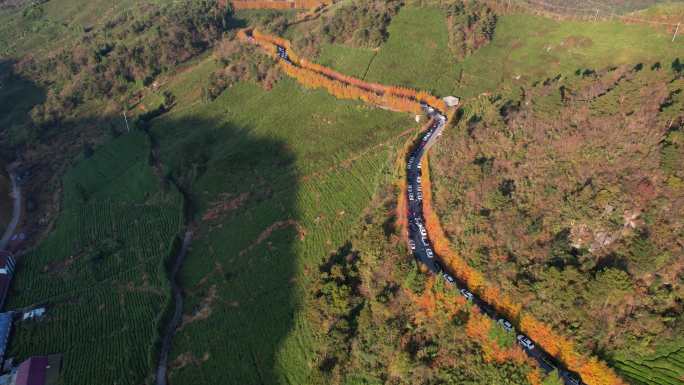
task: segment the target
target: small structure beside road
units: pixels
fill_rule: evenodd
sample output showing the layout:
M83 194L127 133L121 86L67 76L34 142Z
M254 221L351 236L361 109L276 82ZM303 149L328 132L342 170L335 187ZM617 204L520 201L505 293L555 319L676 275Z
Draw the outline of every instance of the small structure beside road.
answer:
M446 103L448 107L454 107L458 105L460 101L461 100L457 97L453 96L447 96L442 99L445 103Z

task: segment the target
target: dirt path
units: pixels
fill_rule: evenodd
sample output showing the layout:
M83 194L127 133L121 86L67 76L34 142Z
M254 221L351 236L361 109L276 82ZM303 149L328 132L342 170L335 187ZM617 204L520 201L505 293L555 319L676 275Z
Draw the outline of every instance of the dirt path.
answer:
M167 371L168 357L173 337L180 323L182 317L183 303L183 299L181 289L176 280L176 276L182 264L192 239L193 232L188 229L185 233L182 245L177 255L170 273L170 278L175 305L175 308L173 316L166 328L162 341L159 362L156 373L156 385L167 385Z
M13 235L20 220L21 214L21 203L22 199L21 190L14 174L11 170L8 170L12 184L12 190L11 195L13 199L13 211L11 220L6 229L3 236L0 240L0 250L4 250L11 237Z

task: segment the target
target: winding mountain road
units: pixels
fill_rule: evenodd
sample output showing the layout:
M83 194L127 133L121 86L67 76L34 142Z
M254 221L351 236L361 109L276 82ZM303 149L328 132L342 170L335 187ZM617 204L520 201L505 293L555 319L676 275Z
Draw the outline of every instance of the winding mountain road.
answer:
M4 232L3 236L0 240L0 250L4 250L6 247L11 237L14 233L19 222L21 217L21 208L22 196L20 187L16 177L12 171L8 170L12 185L12 189L11 196L13 200L13 207L12 218Z
M475 294L469 291L466 284L448 272L432 249L431 244L424 221L423 212L422 187L420 163L422 158L442 133L446 125L446 116L430 106L424 105L425 112L432 118L432 122L418 145L410 154L407 162L408 194L409 245L413 251L416 258L423 263L434 273L443 277L448 284L459 290L465 298L479 308L481 312L493 320L498 325L511 333L515 333L519 344L525 353L537 362L542 369L548 373L556 370L566 385L580 385L584 384L577 374L564 369L557 360L547 353L526 336L517 332L511 323L495 311L494 307L484 301Z
M564 368L559 362L528 337L518 332L511 323L495 310L495 308L475 294L469 291L467 285L446 269L440 261L440 257L434 253L424 220L423 211L422 187L420 162L425 154L443 132L447 122L447 118L443 111L439 110L420 101L422 107L426 114L432 119L428 129L417 146L410 152L407 164L407 172L408 184L407 188L409 229L408 233L409 245L417 259L426 265L430 271L437 275L441 275L454 289L459 291L464 297L481 311L510 333L514 333L519 344L525 353L539 364L540 368L547 373L556 371L565 385L586 385L577 374ZM275 45L278 59L292 66L299 66L290 59L286 47Z

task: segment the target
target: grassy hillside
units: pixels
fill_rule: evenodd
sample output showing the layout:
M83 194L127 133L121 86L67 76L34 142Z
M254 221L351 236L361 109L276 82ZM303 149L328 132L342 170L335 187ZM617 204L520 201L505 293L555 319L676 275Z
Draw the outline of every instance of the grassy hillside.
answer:
M168 309L170 292L164 267L185 214L193 221L194 240L179 277L186 303L170 359L170 383L226 384L529 383L530 369L510 338L473 316L459 296L419 274L394 228L393 161L416 125L409 116L336 99L322 91L307 90L273 70L272 62L229 42L232 32L220 13L174 7L159 14L147 5L165 2L52 1L28 9L0 11L0 56L22 62L22 74L0 75L0 142L7 157L21 150L24 162L35 167L30 193L48 202L34 218L48 224L50 209L61 211L52 232L22 259L8 308L48 303L48 316L41 322L19 324L10 351L20 359L32 354L64 352L63 384L141 384L151 382L161 318ZM344 0L332 8L359 20L347 25L331 15L286 30L276 12L248 11L234 24L255 23L286 33L321 63L364 79L468 97L465 118L439 142L434 174L438 207L457 248L476 266L550 324L576 338L584 350L597 352L637 383L676 383L681 375L681 226L681 95L682 81L672 61L684 53L684 38L672 43L666 33L642 26L613 23L562 22L521 14L499 16L492 42L477 42L478 50L457 61L448 38L455 35L444 8L381 3L371 10ZM568 246L573 225L583 241L617 233L622 237L601 255ZM152 142L138 129L126 134L119 115L123 109L132 115L163 114L147 124ZM63 177L60 171L77 152L83 154ZM200 33L208 14L217 25ZM325 40L310 35L328 26ZM57 60L44 60L48 53L60 52ZM28 115L37 102L39 114ZM38 62L22 59L29 52ZM186 206L176 186L188 197Z
M187 295L183 325L174 341L171 382L184 383L201 377L204 383L313 383L318 381L309 363L321 360L315 353L324 336L311 329L302 310L319 261L348 240L358 223L360 214L371 198L398 142L398 135L414 124L408 116L373 109L358 103L339 101L321 91L305 91L292 80L283 79L268 93L251 83L238 83L211 103L199 103L174 112L154 125L153 132L158 138L162 156L170 174L190 191L195 202L198 234L181 273L181 281ZM169 89L192 85L192 74L183 74Z
M64 356L63 383L72 384L113 383L137 385L146 381L154 364L159 322L169 302L170 291L165 272L165 261L172 251L172 244L182 225L182 199L173 186L160 184L148 163L149 147L146 135L133 131L96 150L91 157L79 161L63 178L64 197L62 210L52 233L35 249L21 259L7 305L9 309L42 304L47 305L48 313L40 322L26 322L17 324L9 353L21 360L31 355L61 352Z
M84 31L109 26L112 34L121 32L117 25L144 9L147 5L163 3L167 0L148 0L142 1L126 0L113 2L102 0L89 1L69 0L62 1L46 1L39 5L28 5L23 7L4 9L0 10L0 58L19 57L30 52L35 55L48 53L53 49L78 40L83 35Z
M578 69L595 68L660 61L668 64L678 55L684 54L684 38L671 42L671 35L661 30L642 25L629 25L619 22L558 21L527 14L502 15L498 17L493 41L479 49L461 61L456 61L449 52L445 12L438 8L419 8L406 5L390 23L388 41L379 47L376 54L371 50L322 44L320 61L337 69L358 75L366 74L366 80L429 89L440 95L453 94L469 98L484 92L517 92L520 86L560 74L570 74Z
M524 84L560 74L569 74L578 69L593 68L602 68L624 64L651 63L658 61L669 64L676 56L684 54L684 39L673 42L667 34L649 27L640 25L628 25L618 22L590 22L568 21L561 22L534 16L518 14L498 18L494 41L457 65L460 81L456 91L464 96L474 96L484 92L499 92L517 89Z
M377 56L371 64L366 80L390 84L397 84L430 91L438 95L448 95L455 88L454 81L457 74L454 70L454 63L449 51L446 18L445 14L438 8L430 8L404 7L393 20L388 30L389 34L389 39L380 49Z

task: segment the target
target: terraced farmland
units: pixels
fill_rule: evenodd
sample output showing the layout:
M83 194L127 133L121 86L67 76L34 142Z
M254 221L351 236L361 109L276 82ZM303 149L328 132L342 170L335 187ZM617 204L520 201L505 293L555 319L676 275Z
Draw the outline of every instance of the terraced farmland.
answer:
M381 180L386 180L398 143L406 138L400 134L415 125L409 116L372 108L356 102L337 100L323 91L306 91L291 79L281 79L272 91L264 92L252 84L239 83L212 103L194 105L156 123L152 131L159 139L162 156L169 172L192 192L200 226L179 278L186 292L184 320L175 338L170 359L170 383L188 383L199 378L205 384L246 383L317 383L315 364L319 336L301 312L313 271L331 253L348 240Z
M634 359L620 358L615 360L615 367L626 376L629 377L632 383L640 385L647 385L651 384L664 385L676 385L681 384L684 380L684 348L680 347L664 354L659 354L649 358Z
M182 202L180 194L170 185L161 186L147 163L149 149L146 136L138 131L123 136L96 151L91 158L80 160L64 178L64 205L55 230L31 253L21 258L18 273L9 297L8 309L46 303L49 312L44 320L19 324L9 353L21 359L34 354L64 353L63 382L70 384L141 384L154 364L159 322L167 308L169 292L164 263L182 223Z

